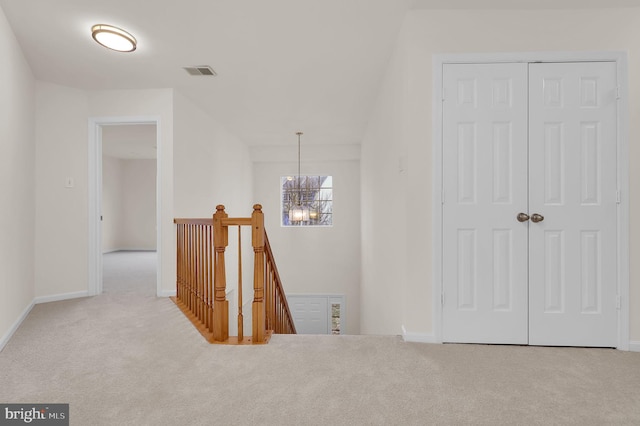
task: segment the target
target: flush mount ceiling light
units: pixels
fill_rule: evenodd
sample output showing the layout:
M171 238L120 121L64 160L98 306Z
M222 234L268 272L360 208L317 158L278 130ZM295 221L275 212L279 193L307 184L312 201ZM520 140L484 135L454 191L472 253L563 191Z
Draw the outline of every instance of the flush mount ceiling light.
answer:
M103 24L93 25L91 30L93 39L98 43L107 48L121 52L131 52L136 50L137 42L135 38L129 33L119 28L109 25Z

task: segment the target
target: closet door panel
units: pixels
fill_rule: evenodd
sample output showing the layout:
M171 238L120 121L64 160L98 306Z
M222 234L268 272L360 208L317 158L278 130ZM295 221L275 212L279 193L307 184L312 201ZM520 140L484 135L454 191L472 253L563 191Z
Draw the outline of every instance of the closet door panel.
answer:
M448 64L444 66L443 151L443 260L443 340L447 342L500 343L526 344L528 340L527 237L528 222L518 222L517 215L527 211L527 64Z
M616 210L617 175L616 146L616 64L608 62L593 63L537 63L529 65L529 171L530 215L538 214L545 219L530 224L529 343L533 345L601 346L615 346L617 321L616 300L617 219Z

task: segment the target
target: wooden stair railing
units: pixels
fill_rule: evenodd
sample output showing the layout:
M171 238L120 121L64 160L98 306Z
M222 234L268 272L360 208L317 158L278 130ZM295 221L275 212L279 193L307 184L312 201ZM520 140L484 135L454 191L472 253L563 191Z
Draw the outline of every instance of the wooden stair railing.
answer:
M266 328L273 331L276 334L296 334L296 329L293 320L282 285L274 258L266 232L265 233L265 268L266 274L265 283L266 315Z
M171 298L206 339L211 343L230 344L260 344L267 343L272 333L281 334L296 334L295 327L264 226L264 218L261 205L255 204L251 218L229 218L222 205L218 205L212 219L174 219L177 229L177 266L176 297ZM229 304L226 298L226 276L225 251L228 244L228 226L238 226L238 277L238 336L229 336ZM240 230L242 226L251 226L254 257L253 279L254 295L252 306L252 337L244 338L244 318L242 310L242 261Z

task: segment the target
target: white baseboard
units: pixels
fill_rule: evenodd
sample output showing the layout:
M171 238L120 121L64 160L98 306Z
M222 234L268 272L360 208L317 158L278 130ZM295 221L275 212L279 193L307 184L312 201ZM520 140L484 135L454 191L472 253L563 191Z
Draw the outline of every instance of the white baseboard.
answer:
M136 251L151 252L155 252L158 250L154 248L112 248L114 249L110 249L104 250L103 249L102 254L106 254L116 252Z
M640 352L640 341L630 341L629 344L629 351L636 352Z
M403 324L402 329L402 337L405 342L428 343L439 343L433 334L422 333L408 332Z
M176 296L176 290L162 290L158 293L157 297L172 297Z
M22 323L32 309L35 304L33 300L25 309L22 313L14 323L0 340L0 352L1 352Z
M81 292L76 292L60 294L45 296L38 297L34 299L34 303L36 304L52 302L85 297L91 296L88 291L79 291Z

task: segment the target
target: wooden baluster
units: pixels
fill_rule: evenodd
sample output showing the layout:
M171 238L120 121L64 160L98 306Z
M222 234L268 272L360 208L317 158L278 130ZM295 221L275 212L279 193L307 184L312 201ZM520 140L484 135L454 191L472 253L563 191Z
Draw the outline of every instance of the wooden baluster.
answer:
M200 276L199 285L199 315L201 323L205 323L205 314L206 310L205 297L205 290L204 292L206 277L206 266L205 257L206 249L205 226L201 224L199 231L200 244L199 257L199 278Z
M205 255L206 247L205 230L205 226L202 224L199 228L200 248L199 253L199 297L199 317L201 322L204 323L205 319L205 314L206 308L204 295L204 291L206 276L206 270Z
M191 228L191 268L190 291L190 308L193 313L195 311L196 301L196 283L197 279L196 260L197 236L197 229L196 225L192 225Z
M181 300L186 307L187 301L187 289L186 291L187 275L188 272L187 267L188 257L187 242L188 224L184 224L182 231L182 273L181 271L182 279L182 284L181 282L182 292Z
M187 228L187 246L188 244L187 251L187 279L186 283L187 297L187 308L191 310L191 294L192 272L192 229L193 225L189 224Z
M208 226L204 225L202 227L202 245L203 243L202 252L201 266L202 272L202 293L201 298L202 302L202 324L206 326L208 318L208 303L207 299L208 295L208 276L209 272L208 261Z
M275 333L275 324L277 308L277 281L275 276L274 274L272 289L271 288L272 296L272 307L273 323L273 329ZM272 263L272 268L276 268L275 267Z
M215 272L214 279L215 283L214 294L214 319L213 338L215 341L222 342L228 340L228 302L226 298L225 258L224 255L226 247L228 244L228 227L222 225L222 219L229 217L225 212L223 204L216 207L216 212L213 217L214 229L215 261Z
M278 293L277 304L277 309L276 324L275 333L280 333L281 313L281 305L279 295Z
M191 293L192 271L191 266L192 256L192 248L191 244L192 238L192 225L188 225L187 232L188 232L187 239L188 248L187 249L187 267L188 265L187 274L186 288L187 292L187 307L191 310Z
M181 292L180 288L181 284L181 272L180 268L181 264L181 225L177 223L176 230L176 235L177 233L176 239L177 243L176 256L176 299L180 301Z
M208 230L208 255L208 273L207 296L207 320L206 325L209 331L213 333L213 255L214 251L213 242L213 227L209 225Z
M267 330L273 330L273 326L271 324L271 311L272 313L271 304L271 278L269 272L269 262L265 262L265 270L264 297L264 307L265 323L264 325Z
M187 248L188 240L188 226L186 223L183 228L183 239L182 244L183 248L182 265L182 301L187 307L188 295L188 291L187 287L188 279L188 246Z
M268 312L267 317L269 318L269 322L266 329L273 330L273 324L273 285L271 269L271 264L267 261L268 277L268 285L266 291L266 297L267 299L266 304L266 308Z
M275 332L276 328L277 314L277 287L275 281L274 282L271 290L272 294L272 314L273 318L272 322L273 322L272 328Z
M185 249L186 241L186 224L181 226L181 251L182 249L181 258L181 269L180 276L181 274L180 284L181 290L180 299L182 303L185 303L185 299L186 293L185 289L186 275L186 267L185 269L186 261L186 247Z
M273 266L269 261L269 287L268 291L269 297L269 308L270 323L268 329L270 330L274 330L273 320L274 308L274 300L273 295L274 287L273 270Z
M201 321L201 309L200 296L201 276L202 278L201 269L201 249L202 245L201 240L201 226L197 224L195 228L196 232L196 240L195 263L196 270L195 295L195 312L196 318Z
M243 341L243 315L242 284L242 260L241 237L241 226L238 226L238 321L238 340L239 342Z
M264 246L265 242L264 235L264 216L261 210L262 206L256 203L252 216L252 244L254 252L254 298L252 306L253 343L263 343L265 340L265 317L264 294L264 270L265 266L264 253Z
M192 312L196 311L195 310L196 300L195 292L197 278L196 263L197 232L196 225L192 225L191 234L191 268L190 291L190 307Z

